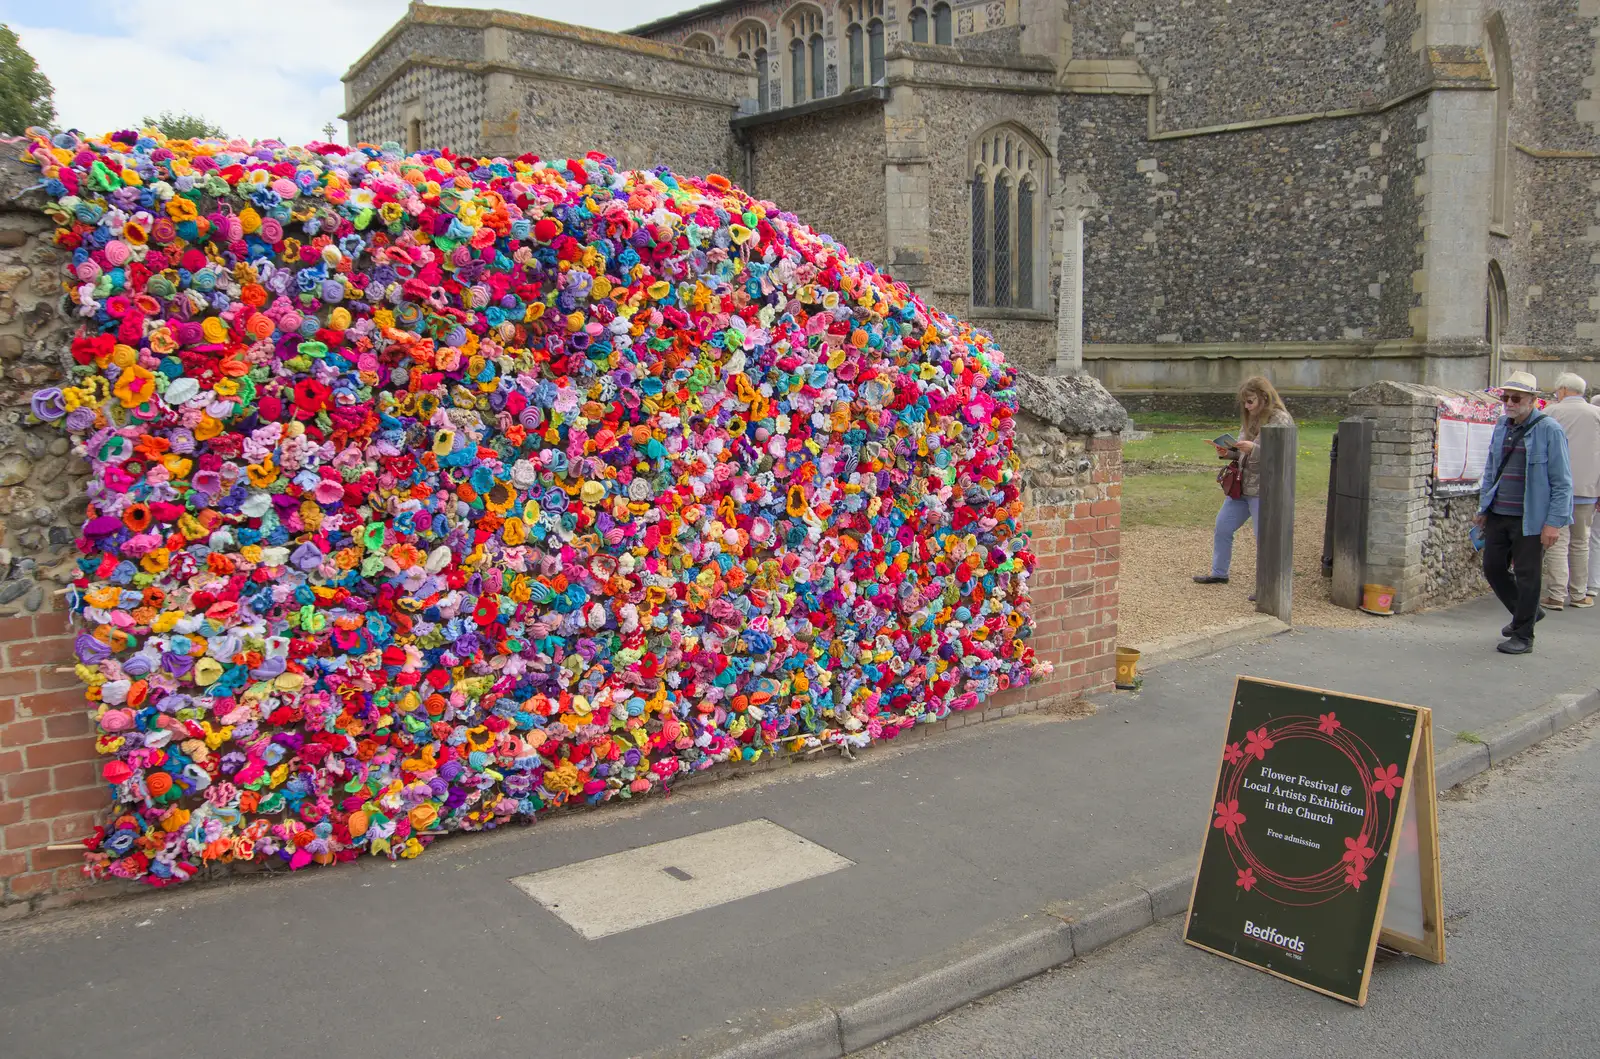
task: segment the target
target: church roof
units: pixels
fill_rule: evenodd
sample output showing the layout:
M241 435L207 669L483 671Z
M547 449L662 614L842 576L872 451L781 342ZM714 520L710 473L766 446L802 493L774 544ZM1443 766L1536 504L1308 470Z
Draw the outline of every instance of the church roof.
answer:
M749 0L712 0L712 2L701 4L684 11L657 19L625 31L629 35L643 36L669 29L698 18L723 12L745 4Z

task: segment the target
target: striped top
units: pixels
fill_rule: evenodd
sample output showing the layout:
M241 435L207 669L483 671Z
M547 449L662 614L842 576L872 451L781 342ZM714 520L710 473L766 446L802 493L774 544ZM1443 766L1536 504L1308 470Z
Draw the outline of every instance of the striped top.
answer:
M1507 431L1506 441L1499 456L1505 460L1507 453L1506 445L1511 446L1504 470L1500 476L1491 510L1495 514L1520 517L1523 512L1526 472L1526 430L1514 428Z

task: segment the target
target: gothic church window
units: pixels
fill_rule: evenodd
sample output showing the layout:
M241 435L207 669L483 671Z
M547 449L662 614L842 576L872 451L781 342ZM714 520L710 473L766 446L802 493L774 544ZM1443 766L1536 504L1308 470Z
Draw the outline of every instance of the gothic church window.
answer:
M846 0L839 8L842 21L847 25L845 33L849 63L849 83L853 87L877 83L883 79L885 70L884 56L885 46L884 23L885 7L884 0Z
M825 20L820 9L808 3L794 5L784 16L783 25L788 42L790 98L790 105L797 105L811 99L821 99L826 93L826 68L822 34Z
M911 7L909 18L911 42L921 44L931 43L948 46L952 44L952 16L950 4L942 2L930 5L920 0L916 0Z
M1040 142L1020 127L1007 123L987 129L972 145L970 162L972 175L970 216L972 259L972 305L1000 308L1041 309L1047 302L1039 279L1048 275L1048 239L1044 237L1050 161Z
M736 55L740 60L753 61L756 68L758 88L758 109L764 111L774 108L769 75L768 32L766 26L756 20L746 20L735 27L729 39L729 53Z
M825 61L823 37L819 34L813 34L809 41L812 99L822 98L825 93Z
M702 32L696 32L685 39L683 46L689 49L708 54L716 54L717 48L714 40L710 35Z

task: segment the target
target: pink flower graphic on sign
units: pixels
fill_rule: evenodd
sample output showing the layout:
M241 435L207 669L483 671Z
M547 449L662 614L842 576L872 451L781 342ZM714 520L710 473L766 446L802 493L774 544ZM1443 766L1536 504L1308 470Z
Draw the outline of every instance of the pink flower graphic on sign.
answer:
M1346 870L1345 877L1345 882L1354 889L1359 890L1362 882L1366 881L1368 877L1363 866L1353 865Z
M1267 734L1267 730L1264 726L1257 730L1246 732L1246 740L1247 744L1244 749L1245 754L1253 756L1258 760L1264 760L1267 751L1276 744Z
M1240 744L1236 742L1227 744L1224 753L1224 758L1230 764L1235 764L1242 759L1244 755L1240 748Z
M1347 838L1343 840L1347 848L1342 858L1343 862L1353 865L1356 869L1361 869L1375 857L1375 851L1369 846L1365 835L1360 835L1353 838Z
M1377 769L1370 789L1374 792L1385 793L1389 798L1393 799L1403 783L1397 764L1392 764L1386 768L1382 767Z
M1320 714L1319 716L1318 730L1325 734L1331 734L1341 726L1334 713Z
M1225 803L1220 801L1216 804L1215 811L1217 815L1213 824L1214 828L1224 829L1229 836L1235 835L1239 825L1246 821L1246 817L1238 811L1238 800L1230 800Z
M1237 885L1247 891L1251 890L1257 881L1252 869L1247 867L1238 871Z

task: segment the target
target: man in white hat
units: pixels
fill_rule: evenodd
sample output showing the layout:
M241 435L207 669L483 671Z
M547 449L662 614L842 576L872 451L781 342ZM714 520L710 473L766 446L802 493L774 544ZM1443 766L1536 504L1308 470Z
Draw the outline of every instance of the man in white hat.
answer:
M1590 539L1597 501L1600 496L1600 409L1585 401L1587 381L1571 371L1556 378L1553 402L1546 407L1545 414L1556 421L1566 435L1571 465L1573 500L1573 523L1560 530L1555 544L1547 550L1545 559L1543 608L1560 610L1569 605L1577 608L1593 607L1595 600L1588 587L1592 580L1591 564L1597 557L1590 551Z
M1480 507L1475 523L1484 533L1483 561L1485 577L1513 619L1501 632L1507 638L1496 647L1502 653L1520 655L1532 652L1535 622L1543 615L1539 608L1543 550L1555 544L1561 528L1572 524L1572 483L1566 435L1555 420L1537 410L1538 382L1530 372L1512 372L1499 389L1507 413L1494 428L1480 490Z

